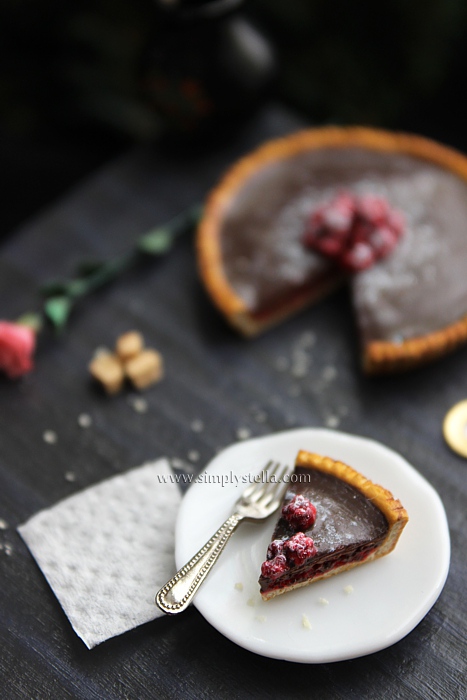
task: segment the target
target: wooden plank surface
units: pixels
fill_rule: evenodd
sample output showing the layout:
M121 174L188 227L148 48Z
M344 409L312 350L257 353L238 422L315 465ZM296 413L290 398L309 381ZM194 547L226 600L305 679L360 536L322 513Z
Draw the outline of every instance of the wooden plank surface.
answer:
M244 341L228 328L208 301L198 280L192 238L186 237L168 257L127 274L120 281L81 304L64 336L43 341L34 373L18 383L0 380L0 516L6 528L0 531L0 677L5 699L61 699L232 698L261 697L454 700L465 698L467 615L466 461L452 454L443 441L440 424L450 406L467 396L467 348L425 369L401 377L369 379L360 375L352 312L345 290L254 341ZM15 528L38 510L103 479L158 456L187 460L190 450L199 452L198 470L220 449L236 440L238 429L246 428L254 436L294 427L336 425L343 431L373 438L400 452L435 486L446 506L452 540L452 565L445 589L432 610L413 632L393 647L359 660L314 666L272 661L242 650L209 626L194 608L178 618L162 618L89 651L75 634ZM53 208L11 236L0 250L0 317L13 318L34 306L38 285L57 276L68 276L83 258L108 258L129 248L136 236L201 199L231 161L264 139L296 129L301 123L278 107L270 107L222 147L194 154L180 148L177 155L159 147L139 147L102 170ZM138 328L166 360L166 379L145 394L149 411L140 415L128 403L128 393L109 399L89 382L86 366L96 346L111 345L120 333L133 328ZM278 358L292 358L304 333L312 330L316 337L309 374L299 379L278 368ZM92 426L85 430L76 422L81 412L92 416ZM44 430L55 430L58 440L53 446L43 441ZM192 431L192 420L202 420L202 432ZM264 423L255 420L258 410L264 412ZM75 481L66 480L66 472L75 474Z

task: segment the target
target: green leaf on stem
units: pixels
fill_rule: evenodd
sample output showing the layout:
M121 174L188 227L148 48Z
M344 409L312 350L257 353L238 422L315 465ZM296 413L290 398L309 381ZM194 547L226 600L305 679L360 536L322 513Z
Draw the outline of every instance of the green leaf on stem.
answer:
M170 229L164 226L163 227L159 227L149 232L140 238L138 245L138 250L144 253L156 256L162 255L168 252L171 248L174 241L174 237Z
M93 292L116 278L139 261L141 253L156 257L162 256L171 250L177 237L192 231L199 220L202 212L201 206L197 205L185 211L167 223L151 230L138 239L133 249L121 256L105 262L95 261L87 261L80 266L77 276L65 282L52 282L45 285L40 289L45 297L43 314L58 331L64 328L76 300Z
M181 213L166 224L157 227L140 237L137 243L137 251L154 256L160 256L170 251L177 237L189 232L197 225L202 213L202 206L196 205L186 211Z
M66 296L62 295L49 298L44 305L44 312L46 316L52 324L57 330L61 330L66 325L72 306L72 301Z

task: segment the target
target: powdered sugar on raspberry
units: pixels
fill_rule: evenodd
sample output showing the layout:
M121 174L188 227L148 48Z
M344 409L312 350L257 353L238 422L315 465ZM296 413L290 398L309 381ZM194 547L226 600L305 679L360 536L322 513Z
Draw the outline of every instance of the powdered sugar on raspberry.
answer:
M277 578L290 569L285 556L280 554L272 559L264 561L261 568L261 573L263 577L273 579Z
M333 198L316 208L312 213L308 221L303 239L306 246L332 259L345 269L351 271L363 270L373 266L376 261L387 256L397 244L405 229L405 220L401 212L391 209L386 199L374 194L359 195L343 190Z
M303 531L313 526L316 519L316 508L303 494L296 494L291 502L286 505L282 508L282 515L287 522L296 530Z
M284 548L285 557L289 565L294 566L299 566L309 559L317 554L317 549L313 540L313 539L301 532L300 531L285 541Z

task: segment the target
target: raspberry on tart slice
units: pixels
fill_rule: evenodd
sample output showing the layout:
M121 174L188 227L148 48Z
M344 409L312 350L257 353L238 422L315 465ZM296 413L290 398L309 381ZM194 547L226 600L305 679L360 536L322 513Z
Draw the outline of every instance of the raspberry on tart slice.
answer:
M297 456L293 479L285 495L280 517L276 524L259 579L261 596L265 600L349 569L390 553L394 548L408 520L408 514L401 504L389 491L367 479L351 467L326 457L302 451ZM310 510L306 504L313 505L314 517L302 520L303 530L297 531L298 521L293 519L294 514Z
M298 532L289 538L284 542L284 551L286 559L290 567L296 567L300 566L317 554L317 549L312 538L306 535L302 532Z
M283 506L282 511L282 515L289 525L299 531L303 531L312 527L316 519L316 507L302 494L297 494L289 503Z

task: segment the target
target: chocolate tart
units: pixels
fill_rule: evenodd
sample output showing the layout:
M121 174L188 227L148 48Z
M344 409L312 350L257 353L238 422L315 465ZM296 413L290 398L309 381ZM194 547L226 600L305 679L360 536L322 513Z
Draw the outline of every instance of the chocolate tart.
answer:
M213 301L231 324L247 336L255 335L323 297L348 279L361 340L363 369L370 373L398 371L435 359L467 341L467 158L451 149L419 136L348 127L307 130L269 142L236 163L226 174L208 198L198 232L197 245L200 274ZM327 259L305 247L302 242L304 227L312 211L343 189L359 194L372 193L385 197L393 208L403 212L406 222L406 233L393 252L373 267L348 278Z
M287 570L275 577L268 577L262 574L259 581L262 598L266 600L294 589L334 575L388 554L394 549L405 525L408 521L408 514L401 504L388 490L372 482L347 465L319 455L301 451L298 455L293 476L281 506L286 506L299 494L305 496L316 508L316 521L304 533L313 540L315 547L314 554L299 565L291 564ZM273 531L272 540L286 542L298 532L282 514Z

